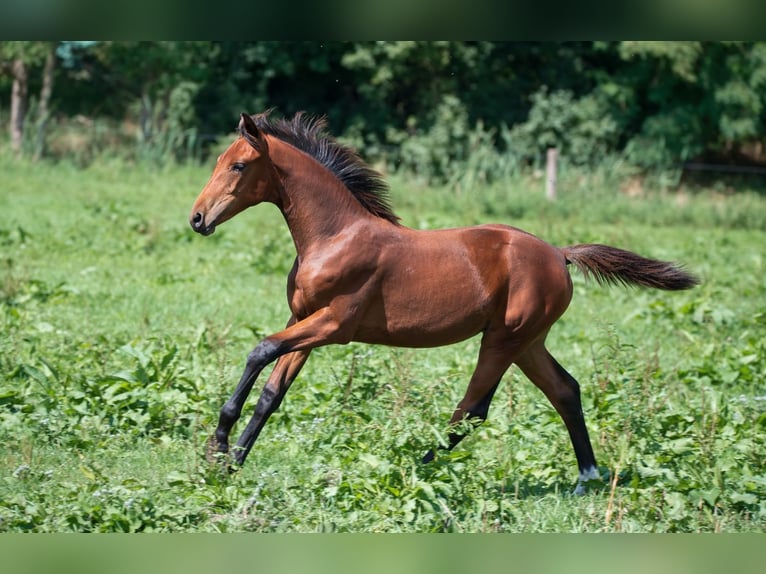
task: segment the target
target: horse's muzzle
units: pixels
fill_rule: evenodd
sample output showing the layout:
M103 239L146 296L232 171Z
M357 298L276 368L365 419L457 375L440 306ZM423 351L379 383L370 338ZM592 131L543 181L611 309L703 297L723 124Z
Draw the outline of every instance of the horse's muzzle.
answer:
M206 225L204 219L204 215L200 212L195 212L190 219L190 224L193 230L205 236L212 234L215 230L215 224Z

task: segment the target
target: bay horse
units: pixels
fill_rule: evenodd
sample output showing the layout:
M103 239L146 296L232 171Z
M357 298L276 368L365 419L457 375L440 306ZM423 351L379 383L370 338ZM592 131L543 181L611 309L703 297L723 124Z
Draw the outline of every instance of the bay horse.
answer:
M386 182L352 150L327 133L326 119L298 113L291 119L271 119L269 111L255 115L241 114L236 140L219 156L212 175L191 209L190 224L194 231L206 236L242 210L266 201L277 205L288 226L298 254L287 279L287 298L291 314L285 329L265 337L248 355L244 372L231 398L223 405L207 456L213 460L229 452L229 435L259 374L270 362L277 361L261 392L253 413L230 456L224 457L230 470L242 465L268 418L277 409L314 347L355 342L406 347L446 346L481 333L478 361L466 391L451 417L447 449L453 449L465 435L461 420L484 421L501 378L513 362L543 392L564 421L572 443L579 471L576 494L585 493L585 482L600 478L583 415L578 383L549 353L544 343L549 330L569 305L573 289L568 267L569 263L599 283L625 284L668 290L689 289L699 281L678 265L646 258L625 250L594 243L557 248L520 229L497 224L442 230L415 230L402 225L390 207ZM434 450L429 450L422 462L433 460Z

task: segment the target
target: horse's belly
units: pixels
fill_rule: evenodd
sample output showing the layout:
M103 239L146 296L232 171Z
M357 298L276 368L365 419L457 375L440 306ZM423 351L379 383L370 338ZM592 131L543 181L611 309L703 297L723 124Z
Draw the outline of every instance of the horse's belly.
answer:
M354 339L361 342L407 347L434 347L454 343L468 338L484 330L496 314L496 302L487 297L484 293L454 286L450 290L445 284L429 291L401 291L377 301L367 311L357 327Z
M444 346L464 340L482 331L484 327L477 324L473 325L464 324L456 328L438 330L429 328L425 326L392 330L381 329L376 326L367 327L362 324L352 340L359 342L400 347L411 347L420 348Z

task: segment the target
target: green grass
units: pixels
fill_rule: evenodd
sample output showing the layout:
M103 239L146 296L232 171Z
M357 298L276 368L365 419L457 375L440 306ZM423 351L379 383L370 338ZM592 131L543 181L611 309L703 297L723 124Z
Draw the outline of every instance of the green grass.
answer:
M207 464L201 456L221 405L234 388L247 354L261 337L282 327L288 316L284 287L294 250L282 218L271 205L244 212L206 239L193 234L186 223L190 207L210 173L207 168L144 169L107 161L82 171L62 165L16 163L0 158L3 179L0 198L0 531L138 531L593 532L762 531L766 522L766 288L764 281L766 199L754 192L649 193L640 199L619 194L605 179L562 173L558 203L545 202L541 180L532 179L461 192L411 187L404 179L393 180L393 203L407 226L442 227L496 221L518 225L557 245L585 242L611 243L653 257L683 261L704 280L699 288L679 294L599 287L576 276L573 304L548 338L551 352L580 381L588 426L606 482L583 497L570 496L577 472L564 424L538 391L512 368L495 398L489 420L451 454L423 467L418 461L427 448L445 436L445 425L470 376L478 349L477 339L439 349L409 350L351 344L316 350L278 412L271 418L243 469L229 478Z

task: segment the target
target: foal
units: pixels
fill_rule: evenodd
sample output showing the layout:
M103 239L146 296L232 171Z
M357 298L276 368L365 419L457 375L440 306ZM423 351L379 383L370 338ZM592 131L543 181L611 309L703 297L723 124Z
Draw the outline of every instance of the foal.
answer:
M687 289L697 284L696 278L673 264L645 258L622 249L594 244L556 248L519 229L498 224L430 231L413 230L402 225L389 206L385 181L349 149L325 133L325 121L298 114L291 120L271 120L267 114L240 116L239 136L219 158L210 179L191 209L190 223L194 231L206 236L242 210L266 201L275 204L284 216L298 253L287 281L287 298L291 313L286 328L263 339L248 356L245 370L231 398L223 405L212 446L219 453L229 452L229 435L256 380L264 367L276 360L251 417L233 452L234 462L241 466L270 415L276 410L314 347L353 341L405 347L429 347L446 345L482 334L477 366L449 422L454 425L467 418L483 422L502 376L513 362L546 395L567 426L579 468L577 493L584 492L584 482L600 477L581 409L579 383L549 354L544 342L551 326L564 312L572 297L572 284L567 266L571 264L600 283L622 283L669 290ZM465 436L456 430L449 435L450 450ZM423 461L429 462L435 454L429 450Z

